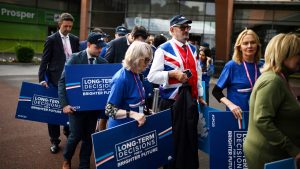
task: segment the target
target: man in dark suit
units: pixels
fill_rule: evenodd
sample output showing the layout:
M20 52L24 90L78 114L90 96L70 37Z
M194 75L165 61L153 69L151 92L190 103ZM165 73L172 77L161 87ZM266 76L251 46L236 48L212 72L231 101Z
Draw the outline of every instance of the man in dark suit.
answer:
M60 80L58 86L58 94L60 103L64 113L67 113L69 116L69 123L71 132L68 138L66 146L63 154L64 156L63 169L71 169L71 160L74 154L76 148L79 142L82 141L80 153L80 160L79 169L85 169L90 168L90 158L92 150L92 145L91 134L95 132L97 118L100 112L96 110L88 111L76 111L75 108L69 105L67 97L66 99L65 78L65 73L63 72ZM98 56L102 49L106 44L103 40L103 36L98 33L92 33L88 35L87 44L87 49L82 51L78 53L73 54L71 59L68 61L67 65L72 64L97 64L108 63L105 59Z
M115 33L115 39L125 36L127 33L128 35L128 31L126 27L122 26L118 26L117 28L116 26Z
M51 86L57 87L59 79L64 68L64 66L67 60L70 59L72 53L78 52L79 46L79 39L74 35L70 33L73 25L74 19L72 15L68 13L62 13L58 21L59 31L49 36L44 44L44 48L41 62L38 74L39 76L39 80L40 84L46 87ZM58 152L59 148L60 138L59 140L60 132L60 125L48 124L48 130L50 138L51 144L50 151L54 154ZM68 137L69 133L69 129L66 125L64 128L64 134Z
M113 40L110 42L108 44L107 50L105 56L106 60L110 63L121 63L124 58L126 52L129 46L133 41L137 40L142 41L144 42L148 37L148 33L145 27L141 26L135 26L130 34L128 34L123 37L118 38Z

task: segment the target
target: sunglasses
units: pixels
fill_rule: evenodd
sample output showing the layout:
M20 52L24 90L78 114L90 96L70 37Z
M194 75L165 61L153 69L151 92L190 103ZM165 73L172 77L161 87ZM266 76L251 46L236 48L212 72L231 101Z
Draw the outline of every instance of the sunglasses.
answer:
M191 26L189 25L175 25L172 27L177 27L178 28L182 31L186 31L184 30L190 31L191 30Z

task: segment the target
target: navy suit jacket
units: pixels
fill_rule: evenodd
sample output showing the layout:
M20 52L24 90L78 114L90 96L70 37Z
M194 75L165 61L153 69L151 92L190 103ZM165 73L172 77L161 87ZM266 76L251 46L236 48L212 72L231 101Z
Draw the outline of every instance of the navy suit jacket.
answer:
M62 40L60 35L58 31L57 32L49 36L48 37L44 45L44 48L41 62L38 75L39 75L39 82L46 81L56 86L57 86L66 61L66 57L64 51ZM69 34L70 42L72 50L72 53L75 53L79 51L79 39L75 35Z
M79 44L79 51L85 50L87 47L87 40L83 40L85 41L80 41Z
M62 108L68 105L69 105L66 95L65 82L65 71L63 71L63 72L60 79L58 83L58 96L60 103L60 104ZM67 65L74 64L88 64L88 57L86 51L87 50L84 50L77 53L72 54L72 56L70 60L68 61ZM109 63L103 58L99 57L98 57L97 58L96 63L99 64Z
M127 43L127 36L123 36L125 37L122 37L115 39L108 43L107 50L105 55L105 59L110 63L121 63L125 56L125 54L129 46Z

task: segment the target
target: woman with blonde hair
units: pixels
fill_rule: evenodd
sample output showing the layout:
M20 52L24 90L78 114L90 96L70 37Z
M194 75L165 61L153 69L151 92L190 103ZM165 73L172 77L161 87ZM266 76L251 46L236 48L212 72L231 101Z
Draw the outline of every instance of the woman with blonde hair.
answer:
M244 144L244 152L249 169L263 169L265 163L279 160L291 157L295 158L297 164L297 168L300 168L300 133L299 129L300 115L300 107L294 94L289 85L288 78L292 73L299 71L300 63L300 38L294 34L288 33L290 34L279 34L272 38L266 48L265 55L265 63L262 72L253 89L250 99L250 108L248 132Z
M234 48L234 52L232 60L227 63L223 69L221 74L217 83L213 89L212 93L217 100L222 103L226 105L226 110L230 110L233 114L236 119L242 119L242 111L249 111L249 106L248 102L250 97L251 92L255 82L260 75L259 69L257 65L260 59L261 55L261 46L258 35L251 29L246 29L240 33L236 41ZM222 92L227 87L227 96L226 98Z
M143 72L151 62L153 56L151 46L144 42L136 41L131 44L126 53L123 62L123 67L113 76L111 86L111 92L108 98L107 104L105 110L105 114L109 117L108 124L108 128L116 126L132 120L133 119L137 121L139 126L143 125L146 119L144 114L145 108L145 91L143 85L139 76L139 74Z

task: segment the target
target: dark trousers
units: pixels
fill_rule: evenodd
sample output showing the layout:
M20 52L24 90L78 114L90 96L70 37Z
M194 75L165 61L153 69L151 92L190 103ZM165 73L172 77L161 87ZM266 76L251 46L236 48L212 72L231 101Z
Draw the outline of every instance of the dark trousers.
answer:
M50 137L50 142L53 144L57 144L57 145L59 144L61 140L59 139L60 135L60 125L52 124L48 124L48 133ZM68 137L69 133L70 133L69 128L69 126L67 125L63 127L63 132L66 137ZM57 83L56 85L52 83L49 82L48 85L52 87L56 87L57 89Z
M51 143L53 144L57 144L57 146L60 142L60 138L59 140L60 134L60 125L50 124L48 124L48 131L50 138ZM67 125L63 127L63 131L66 136L68 137L69 133L70 133L69 128L69 126Z
M175 101L176 100L164 99L161 98L159 104L159 111L162 111L168 109L172 107ZM173 160L171 161L167 164L166 163L163 167L163 169L175 169L175 164Z
M162 111L167 109L173 107L173 105L175 101L176 100L165 99L161 99L159 103L159 111ZM163 169L177 169L175 163L175 159L174 159L170 161L169 162L169 163L163 166ZM197 133L197 125L199 116L197 112L195 115L196 116L192 118L194 122L194 124L195 124L193 128L190 128L193 130L190 132L198 134ZM198 157L198 152L197 150L193 153L197 153L194 155ZM197 104L196 100L193 100L194 104ZM173 112L172 110L172 122L173 120ZM173 130L175 130L175 128L173 125ZM198 159L196 160L197 162L195 163L198 163ZM197 145L197 140L195 144L196 145ZM191 153L193 152L189 152L187 153ZM194 146L197 147L198 147L198 146ZM176 150L176 147L175 148Z
M159 111L161 111L171 108L175 101L176 100L165 99L161 98L159 102Z
M90 158L92 151L92 143L91 134L95 132L96 125L97 121L98 111L82 111L80 112L76 112L72 114L69 114L69 118L70 134L68 138L66 147L65 147L63 155L65 160L71 160L73 156L77 146L80 141L82 141L79 157L80 161L79 168L82 169L90 168Z

